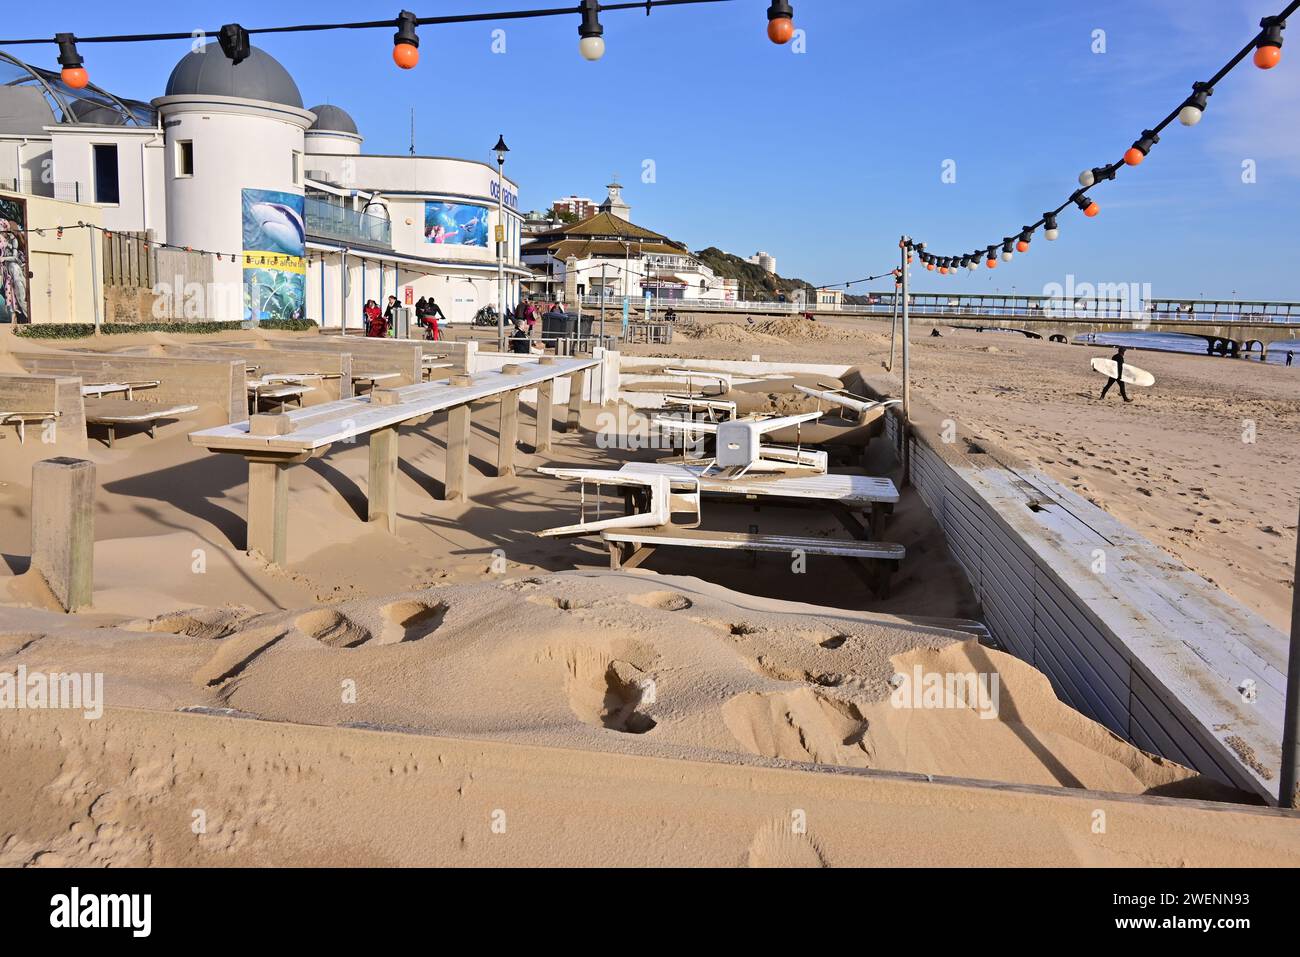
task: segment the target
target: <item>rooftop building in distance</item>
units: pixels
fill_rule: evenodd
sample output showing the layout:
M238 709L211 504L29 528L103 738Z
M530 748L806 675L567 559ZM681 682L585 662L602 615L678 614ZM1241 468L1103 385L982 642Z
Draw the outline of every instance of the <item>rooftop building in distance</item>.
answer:
M552 208L556 214L566 214L574 217L580 221L589 218L597 212L597 204L590 198L571 195L566 198L553 201Z
M777 266L775 257L764 251L759 251L753 256L749 257L746 261L752 264L757 265L770 275L777 275Z
M564 299L566 284L580 296L641 297L669 300L702 300L729 301L737 299L737 282L719 277L683 244L605 211L578 223L563 225L536 235L521 249L521 259L534 273L530 286L534 295L550 299Z

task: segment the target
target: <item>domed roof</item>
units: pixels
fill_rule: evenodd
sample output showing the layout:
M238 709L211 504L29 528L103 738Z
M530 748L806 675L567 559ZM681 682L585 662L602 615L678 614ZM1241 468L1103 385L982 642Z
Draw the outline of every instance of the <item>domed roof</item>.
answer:
M325 104L313 107L309 110L317 115L317 119L308 130L318 132L338 132L352 134L359 134L358 129L354 120L344 109L333 105Z
M0 90L0 133L21 134L29 135L40 134L45 126L54 125L57 121L54 113L48 102L36 88L23 86L2 86Z
M215 95L277 103L301 109L303 102L297 85L286 69L274 58L257 47L252 47L249 57L237 65L225 56L215 41L183 57L173 70L166 86L166 96L189 95Z

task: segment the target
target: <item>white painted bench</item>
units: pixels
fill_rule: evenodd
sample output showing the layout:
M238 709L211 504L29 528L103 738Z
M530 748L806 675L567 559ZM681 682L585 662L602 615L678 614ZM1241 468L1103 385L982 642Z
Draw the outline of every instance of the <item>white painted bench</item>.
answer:
M854 568L862 568L861 562L867 562L873 567L866 578L879 597L888 597L890 577L905 557L905 548L902 544L842 540L812 537L712 531L671 527L631 529L607 529L600 534L609 547L611 568L615 570L636 568L658 548L668 546L737 551L834 556L854 562Z
M504 366L501 370L453 377L444 381L373 391L369 394L275 414L255 415L246 421L191 433L190 442L214 452L240 454L249 467L248 550L259 552L270 561L282 564L287 554L288 468L324 454L334 443L352 443L360 436L369 435L369 521L383 521L390 532L395 532L399 426L444 411L449 414L445 498L454 501L467 500L471 403L500 399L497 476L515 475L513 456L517 442L519 396L526 388L537 388L536 451L549 451L551 444L554 381L562 376L570 381L565 431L578 428L585 374L598 363L591 359L545 360Z
M11 424L16 425L20 443L25 445L25 432L27 424L38 424L50 419L56 418L59 414L58 412L29 411L25 412L6 412L0 409L0 425L6 425Z
M99 399L85 400L85 414L87 424L107 427L109 448L114 446L118 425L142 425L147 427L151 438L155 438L157 423L164 419L174 419L199 410L197 405L189 404L165 405L122 399Z

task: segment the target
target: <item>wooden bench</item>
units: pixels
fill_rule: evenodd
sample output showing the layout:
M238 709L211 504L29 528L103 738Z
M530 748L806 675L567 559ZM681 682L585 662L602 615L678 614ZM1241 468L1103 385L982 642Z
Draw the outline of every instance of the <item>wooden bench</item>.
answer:
M198 410L198 405L168 405L123 399L86 399L85 404L86 424L106 426L108 435L108 447L114 447L117 427L123 425L142 425L147 427L151 438L155 438L157 423L164 419L175 419Z
M600 534L609 548L611 568L615 570L636 568L660 547L672 546L722 550L834 556L848 560L856 570L863 570L863 561L871 565L864 577L879 597L888 598L890 578L905 556L905 548L901 544L830 539L825 538L712 531L661 526L656 528L634 529L607 529Z
M51 423L51 429L42 432L40 447L28 455L51 456L84 454L87 448L85 401L81 393L81 379L71 376L13 374L0 373L0 434L0 438L7 438L9 425L16 427L20 445L25 446L27 425ZM17 454L11 445L5 456Z
M34 411L8 412L0 409L0 425L16 425L20 444L25 444L26 425L31 424L40 424L48 420L55 419L60 413L53 411ZM0 432L0 438L4 433Z
M281 565L287 556L288 468L324 454L335 442L352 443L361 435L369 435L369 521L383 521L390 532L395 532L399 426L444 411L449 414L445 498L454 501L467 500L471 404L497 398L500 406L497 476L514 475L513 455L517 443L519 396L526 388L537 388L536 450L550 449L554 380L563 377L570 381L567 422L576 423L581 405L584 379L597 360L549 360L511 365L497 371L455 376L449 381L377 390L368 395L275 414L255 415L245 422L191 433L190 442L214 452L243 455L249 468L247 549Z

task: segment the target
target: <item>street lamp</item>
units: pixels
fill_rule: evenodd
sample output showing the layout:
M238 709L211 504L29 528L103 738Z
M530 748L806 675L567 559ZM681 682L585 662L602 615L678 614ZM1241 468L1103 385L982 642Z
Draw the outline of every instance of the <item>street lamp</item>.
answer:
M503 166L509 149L501 134L494 148L496 155L498 170L498 216L496 228L496 236L498 275L498 349L504 352L505 344L505 327L504 323L505 311L504 252L505 239L504 216Z

